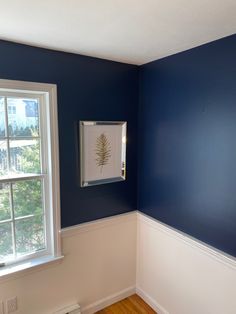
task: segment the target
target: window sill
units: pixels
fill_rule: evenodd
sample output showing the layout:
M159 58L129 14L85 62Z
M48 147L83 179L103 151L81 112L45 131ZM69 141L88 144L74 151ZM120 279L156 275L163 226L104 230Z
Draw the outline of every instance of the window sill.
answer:
M59 263L65 257L63 256L54 257L50 256L46 256L38 258L37 258L26 261L20 263L2 267L0 269L0 283L3 279L3 281L10 279L17 278L27 273L37 271L50 266L55 263Z

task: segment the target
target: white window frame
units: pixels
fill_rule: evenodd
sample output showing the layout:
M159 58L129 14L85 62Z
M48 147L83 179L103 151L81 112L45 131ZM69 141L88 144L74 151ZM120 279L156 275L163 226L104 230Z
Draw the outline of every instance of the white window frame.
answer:
M62 257L61 250L61 235L60 230L61 226L60 213L60 189L59 166L59 152L58 129L57 96L57 86L54 84L48 84L31 82L7 80L0 80L0 92L2 96L9 96L34 98L37 97L40 103L40 121L41 151L43 154L41 155L43 174L36 176L32 175L32 178L43 177L44 179L45 202L44 203L49 210L45 212L46 234L46 249L41 251L26 255L12 262L10 266L6 263L5 267L0 267L0 276L21 270L20 266L22 263L22 270L28 267L36 266L54 259L59 259ZM10 176L0 180L1 183L12 182L16 182L17 180L16 176L11 178ZM14 265L17 267L14 270Z

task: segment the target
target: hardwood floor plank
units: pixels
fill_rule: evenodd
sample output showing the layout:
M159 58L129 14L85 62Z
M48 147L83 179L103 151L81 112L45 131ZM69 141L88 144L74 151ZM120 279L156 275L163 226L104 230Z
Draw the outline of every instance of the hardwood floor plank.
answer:
M102 310L97 312L96 314L157 314L152 308L141 299L138 295L135 294L133 295Z

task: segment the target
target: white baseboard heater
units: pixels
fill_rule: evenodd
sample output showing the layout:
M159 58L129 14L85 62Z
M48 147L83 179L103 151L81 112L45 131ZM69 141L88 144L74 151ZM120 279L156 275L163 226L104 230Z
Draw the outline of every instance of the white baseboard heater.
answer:
M68 306L61 309L53 313L54 314L81 314L80 308L79 304L75 304L75 305Z

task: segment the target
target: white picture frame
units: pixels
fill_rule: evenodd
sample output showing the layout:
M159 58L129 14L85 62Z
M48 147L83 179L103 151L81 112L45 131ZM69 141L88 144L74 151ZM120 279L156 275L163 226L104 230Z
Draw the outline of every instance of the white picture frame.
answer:
M80 186L84 187L115 182L126 180L126 142L127 122L123 121L79 121L80 143Z

